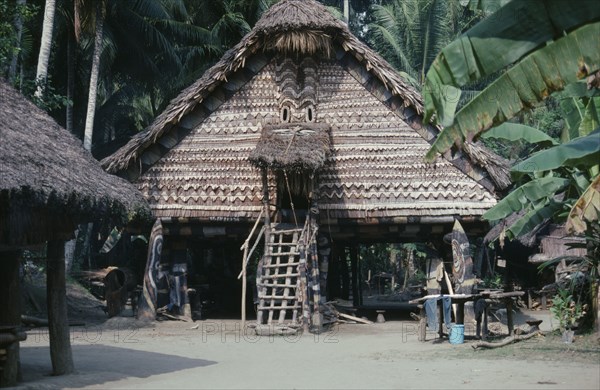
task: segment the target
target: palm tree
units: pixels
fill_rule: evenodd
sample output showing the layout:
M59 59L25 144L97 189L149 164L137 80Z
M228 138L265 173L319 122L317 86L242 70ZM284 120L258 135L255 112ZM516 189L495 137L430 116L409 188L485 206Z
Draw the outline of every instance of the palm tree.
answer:
M181 66L174 47L174 42L168 39L169 32L161 30L171 19L164 1L154 0L135 1L131 0L105 0L96 2L92 10L89 2L78 0L80 17L83 21L84 32L94 33L94 40L87 109L84 136L84 147L89 150L92 145L94 130L96 124L95 115L98 110L98 98L100 104L108 102L115 94L131 103L133 95L148 92L161 87L161 81L165 86L169 75L178 75ZM139 92L130 90L127 94L121 93L126 85L137 85ZM169 23L169 28L173 30L182 29L183 25L175 26ZM187 26L187 34L194 34L193 26ZM102 74L101 63L104 69L111 69L110 73Z
M377 4L373 5L371 10L374 22L369 25L369 31L367 36L372 46L390 62L393 66L402 71L410 78L413 83L419 85L424 81L426 73L437 54L460 33L462 19L465 13L458 0L394 0L388 4L382 5Z
M46 0L45 4L44 13L43 30L37 66L36 77L37 88L35 94L37 98L41 99L45 88L47 78L49 61L52 42L52 37L53 31L56 2L55 0Z
M16 40L15 38L17 49L20 49L21 44L23 29L23 19L22 14L19 9L24 7L26 4L26 0L17 0L16 4L17 8L15 14L14 23L16 31ZM9 69L8 76L9 82L12 83L15 81L17 71L17 67L19 55L20 50L16 50L13 54Z

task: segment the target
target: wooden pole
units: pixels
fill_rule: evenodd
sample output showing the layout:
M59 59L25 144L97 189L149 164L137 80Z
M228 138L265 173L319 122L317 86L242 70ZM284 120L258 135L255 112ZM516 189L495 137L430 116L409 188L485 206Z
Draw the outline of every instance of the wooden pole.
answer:
M50 348L51 359L53 368L53 375L62 375L72 373L74 368L69 333L69 329L67 311L64 248L64 241L60 240L49 241L47 245L47 296Z
M20 251L0 252L0 328L4 328L9 332L13 334L17 331L20 326L20 312L19 267ZM19 376L19 342L16 341L0 348L4 348L6 352L4 364L0 369L0 387L16 386Z
M358 248L356 245L352 245L350 250L351 256L351 263L352 283L353 305L358 307L360 304L359 290L358 263Z
M244 246L243 262L242 267L242 286L241 309L241 322L242 332L245 328L246 316L246 296L247 280L246 275L247 263L248 247L247 242Z
M267 173L267 169L263 168L261 173L262 173L263 204L264 216L264 223L265 253L268 249L268 245L266 244L270 242L271 230L270 225L269 202L268 179ZM256 271L257 279L256 277L257 283L260 278L258 276L263 274L262 261L260 261ZM257 323L262 325L263 321L263 310L258 310L257 315Z

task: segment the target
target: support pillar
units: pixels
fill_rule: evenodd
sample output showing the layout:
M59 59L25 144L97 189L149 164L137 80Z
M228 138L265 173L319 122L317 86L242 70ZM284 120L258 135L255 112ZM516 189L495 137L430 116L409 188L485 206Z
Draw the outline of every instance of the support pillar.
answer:
M352 285L353 304L355 307L361 305L360 287L359 283L360 283L358 272L358 245L352 245L350 250L351 260Z
M19 341L10 342L10 339L14 339L20 327L21 320L20 303L19 263L20 255L20 251L0 252L0 347L5 350L5 359L4 363L0 362L0 387L16 386L19 376L20 366L19 355ZM5 337L6 343L1 342Z
M47 248L47 297L50 352L53 370L53 375L62 375L72 373L74 368L69 333L69 329L67 313L65 270L64 245L64 241L60 240L48 241Z

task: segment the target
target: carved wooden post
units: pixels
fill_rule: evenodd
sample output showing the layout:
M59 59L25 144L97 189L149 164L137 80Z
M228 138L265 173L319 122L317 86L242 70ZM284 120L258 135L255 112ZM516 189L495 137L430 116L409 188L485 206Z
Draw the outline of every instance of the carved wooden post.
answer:
M47 291L48 321L50 345L50 352L54 375L60 375L72 373L74 369L69 333L69 329L67 313L64 248L64 241L60 240L48 241L47 248Z
M156 288L158 269L162 252L163 238L163 233L161 220L157 219L152 229L149 241L147 261L144 273L142 295L139 300L137 318L139 319L154 320L156 316L157 293Z

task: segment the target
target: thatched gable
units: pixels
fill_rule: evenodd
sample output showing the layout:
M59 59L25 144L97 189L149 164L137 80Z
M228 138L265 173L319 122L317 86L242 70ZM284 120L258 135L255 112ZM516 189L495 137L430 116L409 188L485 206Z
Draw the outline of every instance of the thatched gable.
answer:
M475 154L472 159L460 152L448 153L433 164L423 163L423 156L439 132L438 128L422 123L423 102L421 97L386 61L351 34L346 25L332 16L322 5L313 0L283 0L267 11L251 32L200 79L181 93L145 131L133 137L128 144L101 162L106 169L135 181L150 203L157 216L207 218L217 220L256 218L261 207L262 185L259 172L248 161L249 156L260 166L285 166L279 148L264 132L266 125L279 118L280 91L277 83L278 59L316 57L319 94L314 123L330 125L331 156L327 157L319 176L320 196L319 204L330 218L386 218L404 221L413 216L451 219L455 216L479 216L495 203L494 192L508 183L507 163L474 144L464 150ZM275 177L269 177L270 192L276 188Z
M0 82L0 178L0 245L7 245L39 243L52 238L54 234L61 234L61 226L76 222L84 222L96 219L111 219L116 223L125 223L132 218L150 216L147 202L131 184L122 179L104 172L92 155L83 149L81 142L62 128L42 110L37 107L4 82Z
M323 167L330 153L330 143L328 127L323 124L304 124L300 126L264 126L260 140L248 159L257 167L276 169L285 169L297 171L315 171Z

